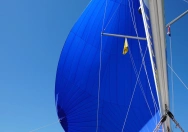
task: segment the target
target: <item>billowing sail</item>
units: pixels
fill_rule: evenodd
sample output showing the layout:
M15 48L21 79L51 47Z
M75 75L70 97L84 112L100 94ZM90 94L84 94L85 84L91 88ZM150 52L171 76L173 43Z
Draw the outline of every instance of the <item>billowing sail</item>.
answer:
M136 132L140 131L145 132L149 132L153 131L160 119L160 108L157 93L157 88L155 71L151 63L155 63L155 57L151 57L151 49L148 48L148 44L146 40L131 39L127 37L128 46L128 50L126 54L122 54L124 47L125 38L115 37L102 35L102 33L117 34L146 38L146 34L143 22L142 14L138 10L140 6L139 0L92 0L86 9L76 23L70 32L64 45L60 58L57 71L56 80L55 97L58 117L62 126L66 132L132 132Z

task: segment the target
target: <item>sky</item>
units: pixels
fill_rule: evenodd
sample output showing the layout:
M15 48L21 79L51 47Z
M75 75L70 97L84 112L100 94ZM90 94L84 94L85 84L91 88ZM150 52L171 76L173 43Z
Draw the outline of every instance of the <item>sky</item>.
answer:
M186 49L188 48L188 14L182 18L178 21L171 25L171 29L172 49L172 55L173 69L184 82L188 87L188 63L187 59L188 57L188 53ZM168 76L169 84L169 94L171 107L173 103L174 105L174 110L173 115L174 113L175 118L180 124L185 131L188 131L188 125L187 127L188 119L188 102L187 104L188 98L188 89L186 89L175 75L173 74L174 94L174 101L172 101L172 85L170 79L170 73L171 71L168 67L169 78ZM176 17L187 10L188 10L188 2L186 2L182 0L165 0L165 20L166 24L168 23ZM169 60L170 52L170 43L169 38L170 37L166 36L167 53L168 59L167 63L170 64L170 58ZM174 123L170 123L173 127L174 132L180 132L180 130L175 128L174 127Z
M46 125L53 124L38 130L37 132L64 132L59 123L56 112L54 95L55 85L55 78L58 61L63 45L70 30L85 8L90 0L33 0L0 0L0 82L0 132L28 132ZM188 60L187 62L188 54L187 50L188 48L188 15L171 26L172 36L173 67L175 71L188 86ZM188 123L188 91L174 75L174 113L175 117L185 131L188 131L187 121ZM165 22L167 23L183 12L188 9L188 2L180 0L165 0ZM171 85L169 82L169 92L171 98ZM169 50L169 39L167 36L167 47ZM179 130L174 128L174 132L179 132Z
M59 121L56 113L54 91L55 89L55 78L58 61L64 42L70 30L90 0L82 0L82 2L75 0L0 0L0 74L0 132L28 132L44 125ZM59 123L57 123L42 129L36 132L64 132Z

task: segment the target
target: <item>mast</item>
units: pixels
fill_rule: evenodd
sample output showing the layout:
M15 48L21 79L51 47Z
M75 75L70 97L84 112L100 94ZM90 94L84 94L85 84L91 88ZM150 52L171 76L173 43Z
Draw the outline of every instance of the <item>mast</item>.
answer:
M158 88L159 98L161 106L161 111L162 115L165 115L165 106L169 107L169 95L168 90L167 73L166 56L165 31L164 13L164 5L163 0L155 0L153 1L149 1L150 14L152 30L154 44L154 48L155 52L157 69L158 79ZM167 131L168 126L170 129L170 120L168 117L167 119L164 123L164 130Z

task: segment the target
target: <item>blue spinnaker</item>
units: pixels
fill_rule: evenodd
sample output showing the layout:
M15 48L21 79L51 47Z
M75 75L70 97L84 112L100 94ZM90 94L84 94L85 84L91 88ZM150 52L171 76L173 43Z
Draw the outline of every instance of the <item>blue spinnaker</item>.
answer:
M140 131L145 132L151 132L156 126L160 119L160 108L158 100L154 74L152 67L147 44L147 40L127 39L128 45L128 51L124 56L123 52L125 39L123 38L100 35L102 32L106 33L127 35L132 36L146 37L142 16L138 11L140 4L138 0L92 0L88 6L73 27L68 36L63 48L59 61L57 70L55 94L57 111L62 126L66 132L96 132L97 129L100 132L136 132Z

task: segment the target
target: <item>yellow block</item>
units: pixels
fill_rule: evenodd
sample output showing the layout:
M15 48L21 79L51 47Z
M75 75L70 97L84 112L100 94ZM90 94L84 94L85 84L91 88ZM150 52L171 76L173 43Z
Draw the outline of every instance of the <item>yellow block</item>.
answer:
M123 56L124 55L128 52L128 42L126 37L125 39L123 52Z

